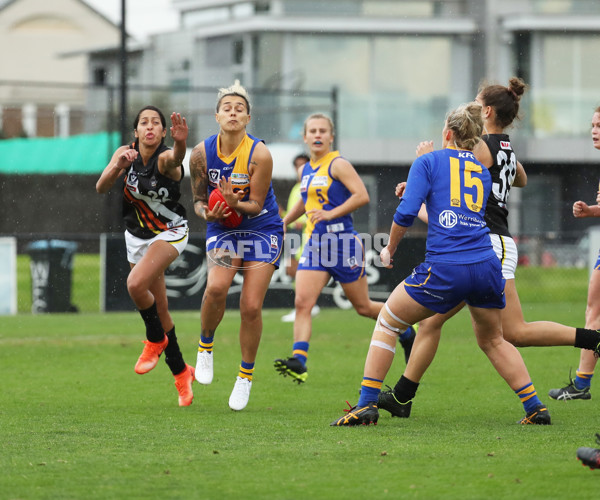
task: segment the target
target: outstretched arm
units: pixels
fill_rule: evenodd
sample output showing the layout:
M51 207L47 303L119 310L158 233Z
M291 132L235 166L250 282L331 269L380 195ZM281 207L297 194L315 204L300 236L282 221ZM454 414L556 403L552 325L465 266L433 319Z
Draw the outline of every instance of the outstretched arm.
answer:
M173 148L163 152L159 158L159 171L168 177L178 180L181 178L181 173L180 168L186 153L186 142L189 132L186 120L181 114L173 112L171 115L172 126L169 128L174 142Z
M137 157L138 153L135 149L131 149L127 146L122 146L116 150L107 166L106 166L96 184L96 189L98 193L103 194L109 191L119 177L123 175L127 169Z

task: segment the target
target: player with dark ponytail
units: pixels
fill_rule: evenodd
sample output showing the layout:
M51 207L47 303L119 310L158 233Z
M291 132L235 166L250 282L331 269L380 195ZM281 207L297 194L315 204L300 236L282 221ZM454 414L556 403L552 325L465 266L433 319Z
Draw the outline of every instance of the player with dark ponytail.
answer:
M164 140L167 133L166 119L161 111L154 106L146 106L139 111L134 121L135 144L121 146L116 150L95 186L99 193L106 193L122 175L125 179L123 194L123 213L128 260L131 268L127 281L128 292L139 311L146 326L145 347L135 366L136 373L144 374L155 368L161 354L165 352L165 360L175 378L175 384L179 394L179 406L189 406L193 401L192 384L194 377L194 368L185 363L177 341L174 324L169 312L164 273L167 268L185 249L188 239L188 229L185 209L179 202L181 181L184 175L183 160L185 156L188 128L185 118L177 113L172 113L170 131L175 146L171 149L165 145Z

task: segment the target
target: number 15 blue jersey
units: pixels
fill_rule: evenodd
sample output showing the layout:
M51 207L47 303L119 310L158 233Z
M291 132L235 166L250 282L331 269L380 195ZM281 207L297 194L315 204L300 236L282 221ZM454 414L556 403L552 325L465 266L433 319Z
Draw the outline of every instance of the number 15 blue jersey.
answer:
M476 160L472 152L449 147L445 149L431 152L416 159L409 172L406 189L394 216L396 224L406 227L411 226L420 209L422 202L426 204L429 221L426 250L426 262L465 263L479 262L495 256L489 236L489 231L484 219L486 204L492 188L492 180L489 170Z

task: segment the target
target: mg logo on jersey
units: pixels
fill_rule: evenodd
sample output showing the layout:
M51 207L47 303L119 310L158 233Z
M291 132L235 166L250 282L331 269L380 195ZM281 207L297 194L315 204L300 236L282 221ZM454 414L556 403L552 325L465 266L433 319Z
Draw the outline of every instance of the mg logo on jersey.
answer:
M456 214L452 211L446 210L439 214L439 222L441 226L448 229L454 227L457 223L458 220Z
M503 149L511 149L511 145L509 141L500 141L500 147Z

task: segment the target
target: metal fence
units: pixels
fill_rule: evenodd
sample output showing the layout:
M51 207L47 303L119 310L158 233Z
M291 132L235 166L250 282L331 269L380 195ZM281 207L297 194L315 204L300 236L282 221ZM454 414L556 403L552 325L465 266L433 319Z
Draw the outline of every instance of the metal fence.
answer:
M119 86L90 84L46 83L0 81L0 138L65 136L89 133L121 131L131 135L135 114L145 105L152 104L169 114L174 111L180 112L186 116L190 129L189 144L195 144L217 130L214 117L217 92L215 87L166 86L129 84L127 88L127 105L123 131L121 127L122 113ZM298 143L301 139L302 126L307 115L316 111L328 113L337 121L338 93L336 88L326 91L311 91L258 88L248 88L251 99L252 120L250 129L253 134L269 143L290 142Z

